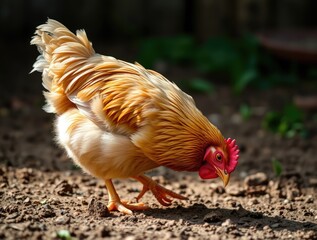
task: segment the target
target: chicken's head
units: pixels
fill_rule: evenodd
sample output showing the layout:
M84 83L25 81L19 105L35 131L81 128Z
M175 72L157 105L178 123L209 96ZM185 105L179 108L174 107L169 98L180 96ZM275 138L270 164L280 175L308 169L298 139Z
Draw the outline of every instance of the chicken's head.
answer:
M229 138L224 140L226 141L225 147L210 146L206 149L202 165L199 170L199 174L202 179L207 179L216 178L219 176L222 180L225 187L228 183L230 178L230 174L235 168L238 162L239 154L238 156L239 150L235 140Z

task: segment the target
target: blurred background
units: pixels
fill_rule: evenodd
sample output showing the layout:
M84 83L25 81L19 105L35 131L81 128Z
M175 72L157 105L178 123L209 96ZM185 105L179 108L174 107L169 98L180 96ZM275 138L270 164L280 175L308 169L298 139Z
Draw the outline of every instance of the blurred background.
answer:
M197 233L212 228L215 239L237 239L243 236L247 239L316 239L317 133L317 0L82 0L0 0L0 203L0 238L19 239L42 239L54 238L54 231L61 226L57 221L60 215L71 216L65 223L78 239L94 239L93 230L101 225L101 236L113 236L114 231L123 231L122 239L138 239L130 236L131 225L136 226L136 231L161 232L168 226L179 226L180 239L187 239L189 232ZM162 74L192 96L198 107L213 124L217 126L225 137L235 138L240 149L239 165L232 175L229 188L223 189L219 180L200 182L197 173L178 173L159 168L152 172L165 187L184 193L195 203L188 211L180 206L169 214L165 211L156 211L153 215L160 220L152 222L153 218L122 218L106 225L87 218L87 203L78 198L95 196L104 203L103 186L82 172L67 156L64 150L58 147L54 140L54 115L43 111L44 100L40 72L29 74L36 58L39 54L35 46L30 46L30 40L37 26L46 22L48 18L58 20L71 30L84 29L97 53L108 55L130 62L135 61ZM201 217L210 212L209 205L225 209L220 215L209 215L211 228L198 224ZM115 183L120 193L135 194L140 186L126 188L126 180ZM56 191L65 184L75 191L72 196L57 198ZM170 234L163 239L170 239L179 236ZM166 224L160 218L174 220ZM309 230L313 233L309 235L300 234ZM1 225L1 221L9 223L7 227ZM239 210L227 211L228 206ZM127 230L118 227L121 222ZM11 223L24 220L20 225ZM241 209L246 215L238 215ZM262 229L269 234L262 235ZM226 219L222 224L219 219ZM71 201L76 205L69 205Z
M146 67L156 70L194 96L198 106L226 135L239 136L242 150L245 154L245 164L253 163L254 156L261 155L271 169L271 158L290 163L295 163L305 150L312 148L311 143L312 137L316 135L317 109L317 14L317 1L311 0L164 0L157 1L139 0L93 0L89 1L77 0L46 0L0 0L1 51L0 92L0 113L3 132L11 124L13 129L24 129L23 122L15 125L11 119L22 118L20 113L24 112L24 118L37 123L44 121L51 127L51 120L43 112L44 120L37 117L44 102L40 77L39 73L29 74L38 53L29 43L36 27L50 18L60 21L71 30L85 29L97 52L131 62L137 61ZM286 149L300 141L303 145L296 153L292 152L285 156L285 151L278 152L278 147L284 138L292 139ZM312 162L313 151L301 159L303 163ZM251 136L255 138L255 149L247 145ZM278 136L277 140L272 140L272 136Z
M191 87L199 91L209 91L212 84L210 82L228 84L234 91L241 92L250 84L264 89L277 84L297 84L300 73L307 79L317 77L317 71L313 68L317 58L317 18L315 13L317 9L317 2L313 0L283 0L279 1L269 0L162 0L158 1L136 0L101 0L83 1L67 0L63 1L55 0L42 1L38 0L0 0L1 56L1 83L2 101L10 96L28 92L37 93L41 89L38 76L27 75L37 54L35 48L28 45L36 26L46 21L48 17L58 20L72 30L85 29L97 52L131 61L137 61L146 66L158 70L174 81L183 80L186 75L188 80L197 80ZM174 74L167 71L182 67L185 73ZM34 76L38 79L33 81Z

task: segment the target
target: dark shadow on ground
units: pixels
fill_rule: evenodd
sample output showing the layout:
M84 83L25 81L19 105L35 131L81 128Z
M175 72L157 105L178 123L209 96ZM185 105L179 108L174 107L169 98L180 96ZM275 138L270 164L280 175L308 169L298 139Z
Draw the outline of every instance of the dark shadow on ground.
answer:
M270 226L276 230L280 231L284 229L291 231L303 230L304 229L308 231L311 230L317 231L317 224L310 222L303 222L292 220L287 219L280 217L275 217L265 216L263 213L250 211L245 209L241 206L235 209L213 208L208 208L202 204L194 204L193 206L186 208L179 206L175 208L159 209L152 209L144 212L145 215L160 219L178 220L181 219L188 221L192 224L202 224L206 222L212 225L216 225L218 226L228 219L230 219L231 224L236 224L240 228L249 228L251 225L257 229L262 230L264 226Z

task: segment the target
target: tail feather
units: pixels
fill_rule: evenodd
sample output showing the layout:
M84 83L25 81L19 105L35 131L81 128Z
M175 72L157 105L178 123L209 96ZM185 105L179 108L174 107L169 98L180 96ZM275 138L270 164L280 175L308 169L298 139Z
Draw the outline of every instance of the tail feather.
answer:
M48 19L47 23L38 26L34 36L31 41L31 45L36 45L41 55L37 59L33 66L33 70L31 72L37 71L42 73L42 84L47 91L44 95L47 101L47 105L44 109L49 112L60 114L64 112L69 108L75 106L68 98L65 94L65 90L63 86L67 86L70 83L66 82L61 83L65 79L63 76L70 64L77 65L81 64L87 59L95 54L93 47L88 39L84 30L79 30L74 34L62 24L57 21L52 19Z

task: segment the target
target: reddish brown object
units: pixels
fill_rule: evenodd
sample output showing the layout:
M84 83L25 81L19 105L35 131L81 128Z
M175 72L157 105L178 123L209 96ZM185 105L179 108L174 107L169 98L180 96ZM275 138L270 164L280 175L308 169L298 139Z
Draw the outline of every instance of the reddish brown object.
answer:
M316 95L314 96L295 96L294 99L295 105L299 107L300 108L310 110L316 110L317 108L317 97Z
M310 63L317 63L317 30L286 30L284 31L272 31L264 33L261 33L257 35L261 45L266 48L274 54L285 59L294 60L301 62Z

